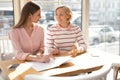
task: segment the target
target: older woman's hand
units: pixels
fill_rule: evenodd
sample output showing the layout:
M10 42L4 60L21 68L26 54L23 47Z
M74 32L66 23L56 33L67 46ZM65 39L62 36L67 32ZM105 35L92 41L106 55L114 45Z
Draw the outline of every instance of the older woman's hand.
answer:
M73 57L75 57L77 54L77 47L74 45L73 44L72 50L67 53L69 54Z
M77 54L77 49L73 49L67 53L69 54L73 57L75 57Z
M55 54L59 54L59 52L60 54L59 49L55 48L53 52L52 51L53 56Z

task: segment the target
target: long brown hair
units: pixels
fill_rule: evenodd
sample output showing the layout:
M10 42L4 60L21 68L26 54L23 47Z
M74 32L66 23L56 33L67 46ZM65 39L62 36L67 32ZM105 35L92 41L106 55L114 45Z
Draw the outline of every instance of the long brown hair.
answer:
M20 28L25 22L26 24L26 22L28 18L29 14L33 14L37 11L40 10L40 6L31 1L29 2L28 2L24 5L22 9L20 18L18 22L13 28Z

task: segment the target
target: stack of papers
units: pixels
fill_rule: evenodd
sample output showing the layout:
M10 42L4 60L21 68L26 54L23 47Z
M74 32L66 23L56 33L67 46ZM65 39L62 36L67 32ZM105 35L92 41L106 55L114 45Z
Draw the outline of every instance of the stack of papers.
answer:
M66 57L55 57L55 59L50 59L52 60L48 63L44 63L36 62L26 62L24 63L30 66L36 70L36 71L40 71L44 70L49 69L60 66L60 65L69 61L73 58L69 56L64 56Z

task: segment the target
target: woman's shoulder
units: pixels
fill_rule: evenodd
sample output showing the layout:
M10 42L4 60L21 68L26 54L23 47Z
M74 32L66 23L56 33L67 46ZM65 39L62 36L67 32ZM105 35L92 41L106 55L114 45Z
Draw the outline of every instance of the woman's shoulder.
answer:
M43 26L42 26L38 23L34 23L34 25L35 29L39 29L43 30Z
M81 27L75 24L71 24L72 29L80 29Z
M81 27L75 24L71 24L72 30L79 31L81 31Z
M13 32L17 32L22 30L22 26L21 28L11 28L12 33Z
M11 28L10 32L9 30L9 35L19 35L17 34L22 33L22 28Z

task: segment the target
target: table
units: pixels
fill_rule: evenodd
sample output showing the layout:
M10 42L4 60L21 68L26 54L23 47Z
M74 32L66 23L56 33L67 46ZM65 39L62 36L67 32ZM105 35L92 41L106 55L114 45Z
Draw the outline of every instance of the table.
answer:
M98 57L99 56L107 63L108 62L112 63L113 69L113 80L117 80L118 72L119 67L120 69L120 56L113 53L110 53L96 49L90 49L89 53L92 53L94 55L97 55L95 54L96 52ZM94 54L93 53L94 52Z
M97 52L90 50L89 50L83 54L76 56L74 59L67 63L61 65L55 68L50 69L43 71L37 72L39 71L37 71L31 67L27 65L24 65L22 68L22 70L18 71L15 70L13 71L8 70L8 66L11 66L9 65L17 63L21 64L25 62L24 61L20 61L16 59L3 61L0 61L0 68L1 68L3 73L6 77L9 80L9 79L12 80L24 80L24 76L27 74L34 74L41 75L60 76L71 76L83 73L86 73L94 71L99 69L103 66L106 61L105 62L103 58L98 55L94 55L90 53L99 53L96 51Z

